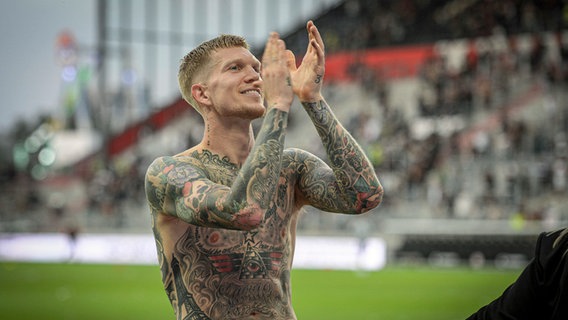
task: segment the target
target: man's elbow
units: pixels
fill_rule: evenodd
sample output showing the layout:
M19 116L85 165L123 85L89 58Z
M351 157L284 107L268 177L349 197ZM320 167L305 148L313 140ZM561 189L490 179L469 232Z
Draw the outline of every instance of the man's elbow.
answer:
M264 214L265 210L262 209L258 206L251 205L244 208L238 211L234 216L233 222L236 228L242 230L247 231L252 230L258 228L264 219Z
M359 192L357 195L357 204L356 213L361 214L365 213L375 208L382 202L384 191L381 185L378 186L366 192Z

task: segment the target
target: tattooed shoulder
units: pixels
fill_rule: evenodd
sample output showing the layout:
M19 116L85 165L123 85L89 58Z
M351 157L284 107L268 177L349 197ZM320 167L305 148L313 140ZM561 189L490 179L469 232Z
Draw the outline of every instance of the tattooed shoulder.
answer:
M158 208L162 206L167 185L177 181L186 176L188 171L194 171L199 163L197 160L190 157L166 156L162 156L153 161L148 168L145 178L146 195L151 206Z
M168 157L161 157L154 160L150 165L147 170L145 178L145 188L147 200L149 205L153 212L159 211L163 205L164 200L165 196L165 186L167 181L167 177L164 173L168 166L171 161Z

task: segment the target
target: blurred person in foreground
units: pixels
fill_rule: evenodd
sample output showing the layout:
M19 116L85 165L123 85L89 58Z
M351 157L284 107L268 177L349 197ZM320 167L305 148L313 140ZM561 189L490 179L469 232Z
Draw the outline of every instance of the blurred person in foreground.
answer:
M564 320L568 319L568 228L556 231L540 234L537 241L534 257L513 284L504 291L502 295L473 314L466 320Z
M371 164L357 143L338 121L321 94L325 66L324 44L316 26L310 20L307 24L309 44L301 64L297 67L294 55L275 32L267 40L261 64L252 54L243 37L224 35L203 43L184 57L179 70L179 84L183 96L204 118L204 136L199 144L174 156L160 157L151 164L146 174L146 188L164 286L178 319L297 319L291 303L291 287L290 274L295 247L296 225L300 209L307 204L328 212L359 214L369 211L381 202L383 190ZM329 165L309 152L295 148L283 149L288 116L294 96L298 97L320 136L329 158ZM251 121L260 117L264 118L255 140Z

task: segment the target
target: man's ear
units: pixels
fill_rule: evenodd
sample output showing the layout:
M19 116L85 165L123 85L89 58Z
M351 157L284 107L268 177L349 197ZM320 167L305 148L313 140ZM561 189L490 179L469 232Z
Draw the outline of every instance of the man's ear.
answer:
M211 101L207 92L207 86L203 84L199 83L198 83L191 85L191 93L194 99L198 104L203 105L210 105Z

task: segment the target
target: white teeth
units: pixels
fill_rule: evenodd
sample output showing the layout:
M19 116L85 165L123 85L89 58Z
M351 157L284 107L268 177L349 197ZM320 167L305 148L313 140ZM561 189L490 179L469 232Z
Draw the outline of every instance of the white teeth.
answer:
M244 93L242 94L247 94L252 93L256 94L260 96L260 93L256 90L246 90L242 92Z

